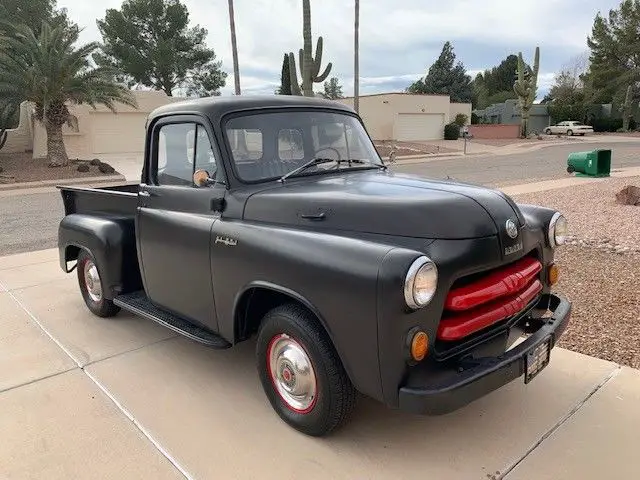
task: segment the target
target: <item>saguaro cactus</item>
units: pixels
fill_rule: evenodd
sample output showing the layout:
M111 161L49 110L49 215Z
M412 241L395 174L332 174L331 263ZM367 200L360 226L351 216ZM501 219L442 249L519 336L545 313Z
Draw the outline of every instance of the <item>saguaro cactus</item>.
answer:
M539 47L536 47L533 69L526 65L520 52L518 58L518 65L516 73L517 77L514 86L514 91L518 97L518 103L521 113L521 137L526 137L528 132L528 124L530 115L530 111L537 94L537 81L539 69Z
M314 96L313 89L313 83L322 83L328 76L331 70L332 65L330 62L323 73L319 75L322 58L323 40L321 36L317 39L316 53L315 58L312 54L311 13L310 4L310 0L303 0L303 32L304 48L299 51L300 70L302 81L301 87L297 77L297 71L295 57L291 51L289 54L289 67L291 78L291 87L293 95Z

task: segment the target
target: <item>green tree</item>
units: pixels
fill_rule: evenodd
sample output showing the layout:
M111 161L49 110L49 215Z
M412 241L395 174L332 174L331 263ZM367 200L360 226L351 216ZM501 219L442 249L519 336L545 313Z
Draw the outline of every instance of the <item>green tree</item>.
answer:
M13 25L25 25L31 28L37 36L40 32L43 22L47 22L52 27L64 26L72 30L78 30L78 27L69 20L67 16L66 9L57 9L57 4L56 0L0 0L0 18L5 24L5 28L0 22L0 33L10 34L11 28L6 28L6 24Z
M291 82L291 76L289 66L289 59L287 54L285 52L282 66L281 77L281 84L279 88L276 93L282 95L292 95Z
M164 91L167 95L172 96L175 89L186 88L188 94L207 95L217 95L226 82L227 73L222 71L222 63L214 61L216 57L214 51L206 46L205 41L207 30L198 26L189 27L189 14L187 8L178 0L125 0L120 10L108 9L103 20L98 20L97 24L103 38L102 51L93 56L99 66L112 67L123 73L118 79L125 82L131 87L138 84Z
M510 54L497 66L478 74L473 82L474 94L474 104L476 108L483 109L494 103L501 103L509 99L514 99L518 97L513 90L514 73L517 69L518 58L516 55Z
M640 24L640 0L623 0L618 9L611 9L607 17L597 14L595 18L591 34L587 40L590 51L590 68L587 77L593 89L594 101L598 103L606 103L611 102L617 105L625 105L623 115L624 124L623 128L627 129L632 105L638 94L636 86L640 80L640 37L637 32ZM625 102L630 85L632 88L629 102Z
M9 103L16 105L26 101L32 102L35 106L35 118L45 126L47 137L47 154L50 166L62 166L68 164L68 159L62 133L62 126L66 124L73 125L75 121L68 108L68 104L87 104L93 107L101 103L115 112L116 102L136 107L135 100L127 88L113 81L114 72L104 68L92 68L88 57L100 46L94 42L75 49L74 45L78 38L78 30L70 32L62 25L52 29L45 22L38 37L27 25L15 26L10 35L0 38L0 97Z
M324 82L324 91L319 94L325 98L334 100L344 98L342 90L342 86L339 83L339 79L336 77L332 77L328 81Z
M474 96L474 92L470 77L466 72L464 65L460 62L456 62L456 57L451 43L447 41L444 45L441 53L439 57L436 61L429 69L426 76L410 85L407 90L409 93L430 94L445 94L450 96L452 102L461 102L463 103L472 102Z
M0 0L0 36L11 36L15 25L25 25L31 28L37 36L40 32L44 21L55 27L59 26L64 27L71 32L78 32L78 27L69 20L65 9L56 9L56 0ZM4 145L7 137L6 130L16 127L19 121L19 105L10 105L7 98L0 100L0 144Z

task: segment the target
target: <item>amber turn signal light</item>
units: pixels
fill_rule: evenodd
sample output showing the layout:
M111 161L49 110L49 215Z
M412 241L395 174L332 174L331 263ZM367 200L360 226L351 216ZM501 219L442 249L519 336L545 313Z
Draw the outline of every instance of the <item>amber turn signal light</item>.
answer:
M416 361L420 361L424 359L428 351L428 337L426 333L422 331L418 331L413 337L411 344L411 355L412 359Z
M554 264L553 264L548 267L548 276L547 274L548 281L551 286L555 285L558 281L559 276L559 272L558 267Z

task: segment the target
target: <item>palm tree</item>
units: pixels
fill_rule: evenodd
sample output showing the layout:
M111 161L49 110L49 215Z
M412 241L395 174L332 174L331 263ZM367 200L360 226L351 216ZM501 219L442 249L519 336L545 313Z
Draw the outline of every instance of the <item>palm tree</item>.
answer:
M233 0L228 0L229 16L232 46L233 66L234 72L235 92L236 96L241 94L240 83L239 67L238 60L238 54L236 38L234 11Z
M117 102L137 108L135 99L126 87L115 82L115 71L104 68L92 68L88 58L99 47L99 43L93 42L78 48L73 47L78 39L78 31L60 26L53 28L44 23L38 37L27 25L13 26L10 34L0 38L0 98L17 105L27 100L35 105L35 118L45 126L47 137L47 156L50 166L65 166L69 163L62 133L62 125L73 125L76 120L67 107L74 104L87 104L94 108L100 103L115 112Z
M355 14L354 37L354 108L356 112L359 112L359 0L355 0Z

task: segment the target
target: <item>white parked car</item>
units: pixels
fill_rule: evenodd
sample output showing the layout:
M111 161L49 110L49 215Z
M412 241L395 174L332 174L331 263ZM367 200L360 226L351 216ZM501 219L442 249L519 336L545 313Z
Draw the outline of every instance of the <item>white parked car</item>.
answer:
M565 134L569 136L575 135L579 135L583 136L588 133L593 133L594 131L592 127L588 125L585 125L580 122L574 121L564 121L554 125L550 126L546 128L544 132L548 135L555 134Z

